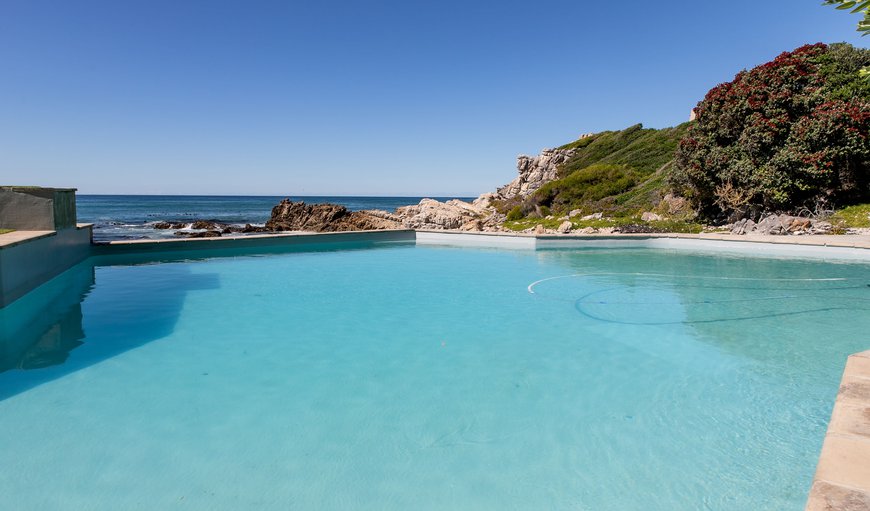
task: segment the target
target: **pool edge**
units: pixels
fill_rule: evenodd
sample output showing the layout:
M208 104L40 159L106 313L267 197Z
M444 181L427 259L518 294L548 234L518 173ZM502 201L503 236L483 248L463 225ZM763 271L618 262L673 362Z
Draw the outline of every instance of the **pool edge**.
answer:
M870 350L848 356L830 420L806 506L806 511L841 510L870 510Z

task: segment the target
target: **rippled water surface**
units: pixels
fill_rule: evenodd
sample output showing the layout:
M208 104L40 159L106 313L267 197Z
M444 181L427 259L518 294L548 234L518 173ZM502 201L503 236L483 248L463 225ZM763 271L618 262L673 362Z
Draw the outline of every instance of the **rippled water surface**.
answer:
M621 510L802 510L847 354L867 349L870 326L870 265L754 259L634 249L511 251L394 246L361 250L302 252L191 261L88 261L0 312L0 494L6 509L136 509Z

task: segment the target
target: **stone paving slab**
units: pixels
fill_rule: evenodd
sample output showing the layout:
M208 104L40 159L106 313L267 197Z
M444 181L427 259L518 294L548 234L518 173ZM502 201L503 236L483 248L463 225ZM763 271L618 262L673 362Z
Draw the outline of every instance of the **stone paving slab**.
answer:
M57 231L50 230L48 231L15 231L3 234L0 234L0 249L17 245L24 242L54 235Z
M806 511L870 511L870 350L852 355L848 359L818 464L813 484L806 507Z

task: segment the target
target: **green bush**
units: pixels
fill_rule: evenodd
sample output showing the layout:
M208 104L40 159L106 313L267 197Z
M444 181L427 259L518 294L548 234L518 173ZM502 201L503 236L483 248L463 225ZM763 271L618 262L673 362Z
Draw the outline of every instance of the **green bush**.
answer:
M516 221L522 219L524 215L523 214L521 206L517 205L512 208L507 214L506 220L511 221Z
M738 74L733 81L714 87L696 107L697 120L680 142L670 183L676 190L692 200L699 212L709 219L733 218L768 211L790 211L806 207L813 209L825 203L849 204L866 199L870 193L870 85L860 75L861 68L870 64L870 50L858 49L846 44L830 45L814 44L782 54L771 62Z
M636 173L628 167L621 165L596 164L574 172L564 178L549 182L534 193L534 200L545 207L552 207L559 211L578 208L598 202L610 197L627 191L639 182Z

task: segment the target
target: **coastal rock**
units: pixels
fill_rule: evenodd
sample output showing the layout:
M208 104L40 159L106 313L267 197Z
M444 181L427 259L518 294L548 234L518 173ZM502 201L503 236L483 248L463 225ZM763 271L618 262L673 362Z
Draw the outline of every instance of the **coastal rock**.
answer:
M484 210L492 207L492 201L500 199L496 193L489 192L487 193L481 194L478 198L473 201L472 204L476 209Z
M175 235L180 236L184 236L190 238L202 238L221 237L222 235L220 231L216 230L209 230L205 231L194 232L184 231L179 231L175 232Z
M599 231L595 228L591 227L587 227L575 232L579 234L585 234L583 235L594 234L598 232Z
M801 232L810 230L813 224L812 220L808 218L797 217L792 220L788 228L789 233Z
M400 218L405 227L415 229L460 229L474 221L480 221L485 211L473 204L454 199L443 203L436 200L425 198L418 204L397 208L395 215ZM483 225L481 224L478 230L482 229Z
M460 229L464 231L482 231L483 227L482 222L476 219L468 222L462 225Z
M310 205L303 202L295 202L285 199L272 209L271 217L266 223L265 228L270 231L296 231L327 232L392 229L402 228L401 218L383 211L358 211L352 212L343 206L332 204L316 204Z
M585 221L592 220L597 220L602 218L603 217L603 213L602 212L598 212L593 214L592 214L581 217L581 220Z
M313 219L308 219L310 212L288 206L282 206L288 211L273 211L272 220L265 226L271 230L279 227L291 227L295 230L324 230L328 224L330 230L350 230L348 226L356 228L394 228L401 227L413 229L482 231L491 232L502 231L506 215L495 210L493 202L526 197L548 182L557 178L557 169L574 154L574 150L558 149L546 149L535 157L520 155L517 160L518 177L495 192L484 193L470 203L455 199L443 202L427 198L421 200L419 204L400 207L393 213L382 211L370 211L350 213L338 213L327 210L317 211ZM346 214L358 218L344 219ZM291 222L287 218L299 218ZM370 219L365 221L362 217Z
M756 227L756 223L750 219L743 219L736 222L732 225L731 234L742 235L752 231Z
M833 231L831 223L804 217L797 217L785 214L769 214L757 223L750 219L745 218L737 221L730 225L730 233L737 235L792 235L815 234L827 234Z
M833 228L832 223L824 221L818 221L813 223L809 230L809 234L830 234L833 232Z
M644 212L641 217L641 220L645 222L658 221L663 220L662 216L657 214L653 212Z
M573 226L572 222L565 220L567 221L562 222L558 228L558 232L564 234L566 234L570 232Z
M545 149L537 156L519 155L517 161L518 177L506 185L498 189L495 195L501 199L509 199L517 197L524 198L537 190L546 183L556 179L558 167L568 161L575 151L570 149Z
M252 233L269 232L269 230L264 226L255 226L249 223L239 230L234 232L248 233Z
M158 222L152 227L155 229L163 230L170 229L172 225L168 222Z
M214 230L226 228L227 226L214 221L206 220L197 220L191 223L190 228L196 230Z
M543 225L539 224L537 225L536 225L533 232L537 235L541 235L546 233L546 230Z
M760 221L750 233L765 235L776 235L783 234L784 230L778 215L771 214Z

